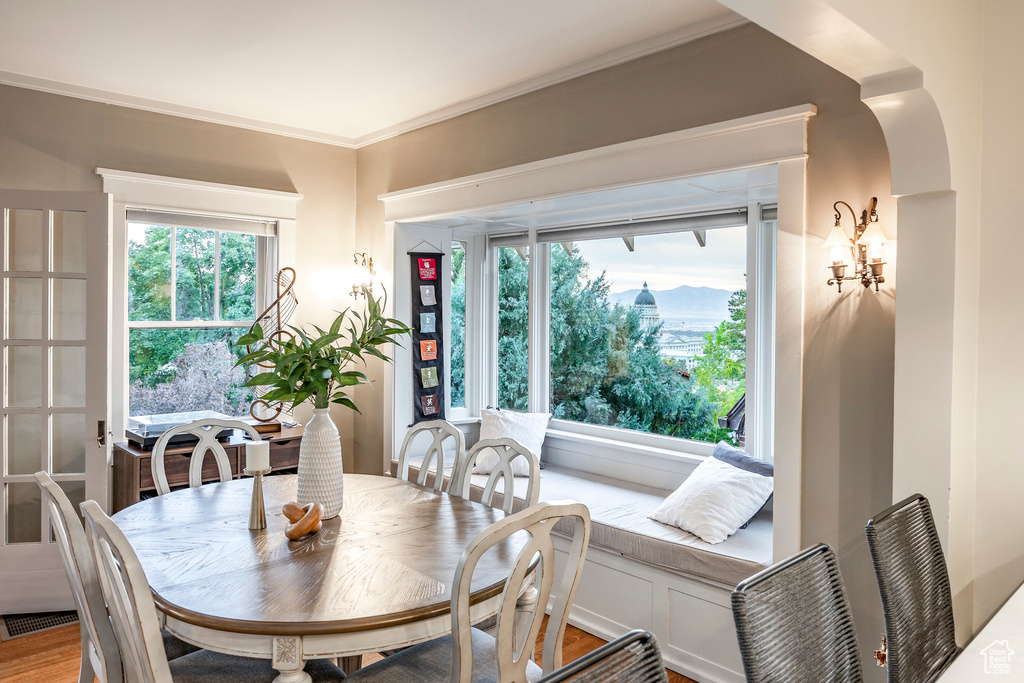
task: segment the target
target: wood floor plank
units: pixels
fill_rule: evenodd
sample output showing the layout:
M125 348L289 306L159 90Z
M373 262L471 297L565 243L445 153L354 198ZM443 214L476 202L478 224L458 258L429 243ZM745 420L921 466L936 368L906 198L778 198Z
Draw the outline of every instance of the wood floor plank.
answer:
M0 643L0 683L77 683L80 653L80 630L77 624ZM563 662L568 663L600 647L605 641L570 625L567 627L563 643ZM547 619L546 618L538 637L535 659L540 665L543 640ZM697 683L690 679L669 670L668 674L670 683ZM365 655L363 664L368 664L380 658L376 655Z

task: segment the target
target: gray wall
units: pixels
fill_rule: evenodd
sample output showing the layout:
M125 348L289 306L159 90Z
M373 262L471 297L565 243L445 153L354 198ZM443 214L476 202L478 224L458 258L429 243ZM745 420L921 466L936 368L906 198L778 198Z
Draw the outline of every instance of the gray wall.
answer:
M332 287L330 279L316 276L348 263L354 250L355 154L352 150L257 132L0 85L0 187L11 189L101 191L103 182L93 171L98 167L303 193L305 198L298 204L296 258L300 305L295 316L299 322L329 323L332 311L352 301L342 289ZM346 462L353 466L352 412L336 409L333 413L341 429Z
M838 550L850 586L866 659L881 637L880 606L867 558L862 524L891 501L895 258L890 256L889 281L880 294L852 288L841 296L826 286L826 256L820 246L832 224L832 203L841 198L860 210L872 195L879 197L879 212L890 237L895 237L895 203L889 194L888 154L880 128L870 110L860 102L858 84L754 25L749 25L569 81L357 150L357 240L360 250L383 251L383 204L377 200L378 194L809 102L819 107L809 126L808 195L808 235L806 240L804 316L803 487L803 545L825 540ZM383 431L379 410L363 410L356 442L358 469L380 472ZM361 392L370 400L383 400L382 392Z

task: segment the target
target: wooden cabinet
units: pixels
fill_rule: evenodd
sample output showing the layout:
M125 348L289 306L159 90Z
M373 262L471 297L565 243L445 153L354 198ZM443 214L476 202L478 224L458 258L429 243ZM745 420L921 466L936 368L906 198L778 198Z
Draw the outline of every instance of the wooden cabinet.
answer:
M151 467L151 451L130 442L120 442L113 446L113 513L156 494ZM273 433L269 439L271 467L274 473L294 471L298 463L299 446L303 431L302 427L285 428L278 433ZM188 474L192 445L167 448L164 460L168 482L172 489L188 486ZM245 465L245 441L237 432L223 443L234 479L240 477ZM202 470L204 483L219 480L217 467L211 455L207 455Z

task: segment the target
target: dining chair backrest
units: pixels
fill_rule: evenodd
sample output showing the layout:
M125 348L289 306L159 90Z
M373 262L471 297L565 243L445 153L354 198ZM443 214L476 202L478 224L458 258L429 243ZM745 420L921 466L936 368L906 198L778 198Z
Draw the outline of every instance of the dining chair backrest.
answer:
M868 521L865 528L871 557L881 596L885 624L887 653L886 662L888 681L892 683L921 683L932 680L962 652L956 643L951 591L947 568L929 502L923 495L915 494L894 505Z
M732 593L732 607L747 683L787 682L792 683L861 683L863 676L852 615L836 557L828 545L820 544L803 551L741 582Z
M416 424L407 431L399 452L397 478L411 481L409 474L412 444L419 438L431 437L431 442L425 451L415 482L420 485L427 486L429 471L433 465L435 472L432 488L437 491L449 492L450 483L454 477L454 467L465 456L465 439L461 429L444 420L433 420ZM445 468L450 464L453 468L453 473L446 486ZM445 448L447 442L452 442L454 450L451 454L451 463Z
M644 630L633 630L541 678L537 683L669 683L661 653L654 635Z
M470 615L470 597L473 572L482 556L511 535L525 533L529 538L520 551L501 595L497 618L496 655L500 682L525 681L527 665L538 636L545 610L554 591L556 571L552 530L561 519L572 520L572 542L559 580L543 643L542 658L545 674L560 668L562 661L562 644L569 611L574 599L589 543L591 524L589 510L585 505L571 500L538 504L511 515L487 527L470 542L462 554L454 574L451 610L452 628L452 683L471 683L473 654ZM536 571L534 586L538 593L527 636L516 649L515 643L517 602L526 577Z
M263 438L252 426L237 420L221 419L203 419L188 424L176 426L164 432L154 445L151 457L152 475L157 495L165 495L171 491L167 478L164 461L165 451L171 439L182 434L191 434L199 439L192 452L189 465L189 487L199 487L202 483L202 468L207 452L212 453L218 469L220 481L228 481L232 479L231 467L224 447L217 439L218 434L227 429L235 429L244 430L255 441L259 441Z
M110 623L100 586L94 560L90 550L83 525L63 489L43 470L34 475L41 490L42 502L49 512L50 524L71 588L79 618L81 635L80 683L92 683L95 676L102 683L122 683L121 661L115 636Z
M527 507L537 504L540 494L540 467L537 456L515 439L509 438L478 440L462 460L456 463L456 471L453 475L450 493L466 498L470 498L473 468L479 459L487 449L492 449L497 455L497 461L488 475L481 501L486 505L494 507L497 495L502 495L501 507L506 514L511 514L513 510L515 483L511 462L517 458L524 458L528 464L527 487L524 500ZM497 491L497 485L502 482L502 491Z
M120 653L126 681L133 683L173 683L163 643L157 610L143 569L134 550L121 530L103 511L95 501L87 500L81 506L85 519L86 535L95 561L101 589L109 614Z

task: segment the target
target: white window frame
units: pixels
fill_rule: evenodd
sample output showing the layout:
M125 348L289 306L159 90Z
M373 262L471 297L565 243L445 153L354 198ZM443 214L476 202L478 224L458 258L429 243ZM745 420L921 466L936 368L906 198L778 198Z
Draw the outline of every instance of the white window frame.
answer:
M111 432L115 441L123 440L128 416L128 261L127 212L129 208L200 215L220 218L277 222L277 267L295 266L295 242L297 205L303 194L230 185L102 168L97 168L95 172L103 178L103 191L113 195L114 207L112 224L111 305L111 404ZM200 327L211 327L206 322Z
M759 238L756 253L773 248L775 273L762 273L762 279L772 277L776 295L774 302L748 295L748 310L774 317L774 358L754 359L754 363L773 367L764 377L774 382L764 414L747 415L771 430L759 438L770 439L775 466L774 555L783 557L799 550L802 497L802 393L806 209L807 123L816 113L815 105L807 104L594 149L443 182L383 194L385 241L391 248L388 258L403 254L402 245L414 235L403 231L410 225L474 210L614 188L773 164L778 168L778 216L774 243ZM545 459L553 461L566 451L589 454L591 472L669 490L681 482L704 457L683 454L639 441L617 441L580 434L567 434L550 426L544 446ZM395 365L385 367L385 410L383 466L394 454L408 425L399 407L407 401L409 369L396 357ZM401 314L409 295L396 286L395 312ZM394 260L393 285L402 281L401 270L407 267L400 256ZM467 384L480 381L475 372L467 367ZM539 339L542 331L531 323L531 340ZM481 317L488 319L487 305L480 306ZM759 342L754 351L768 347Z

